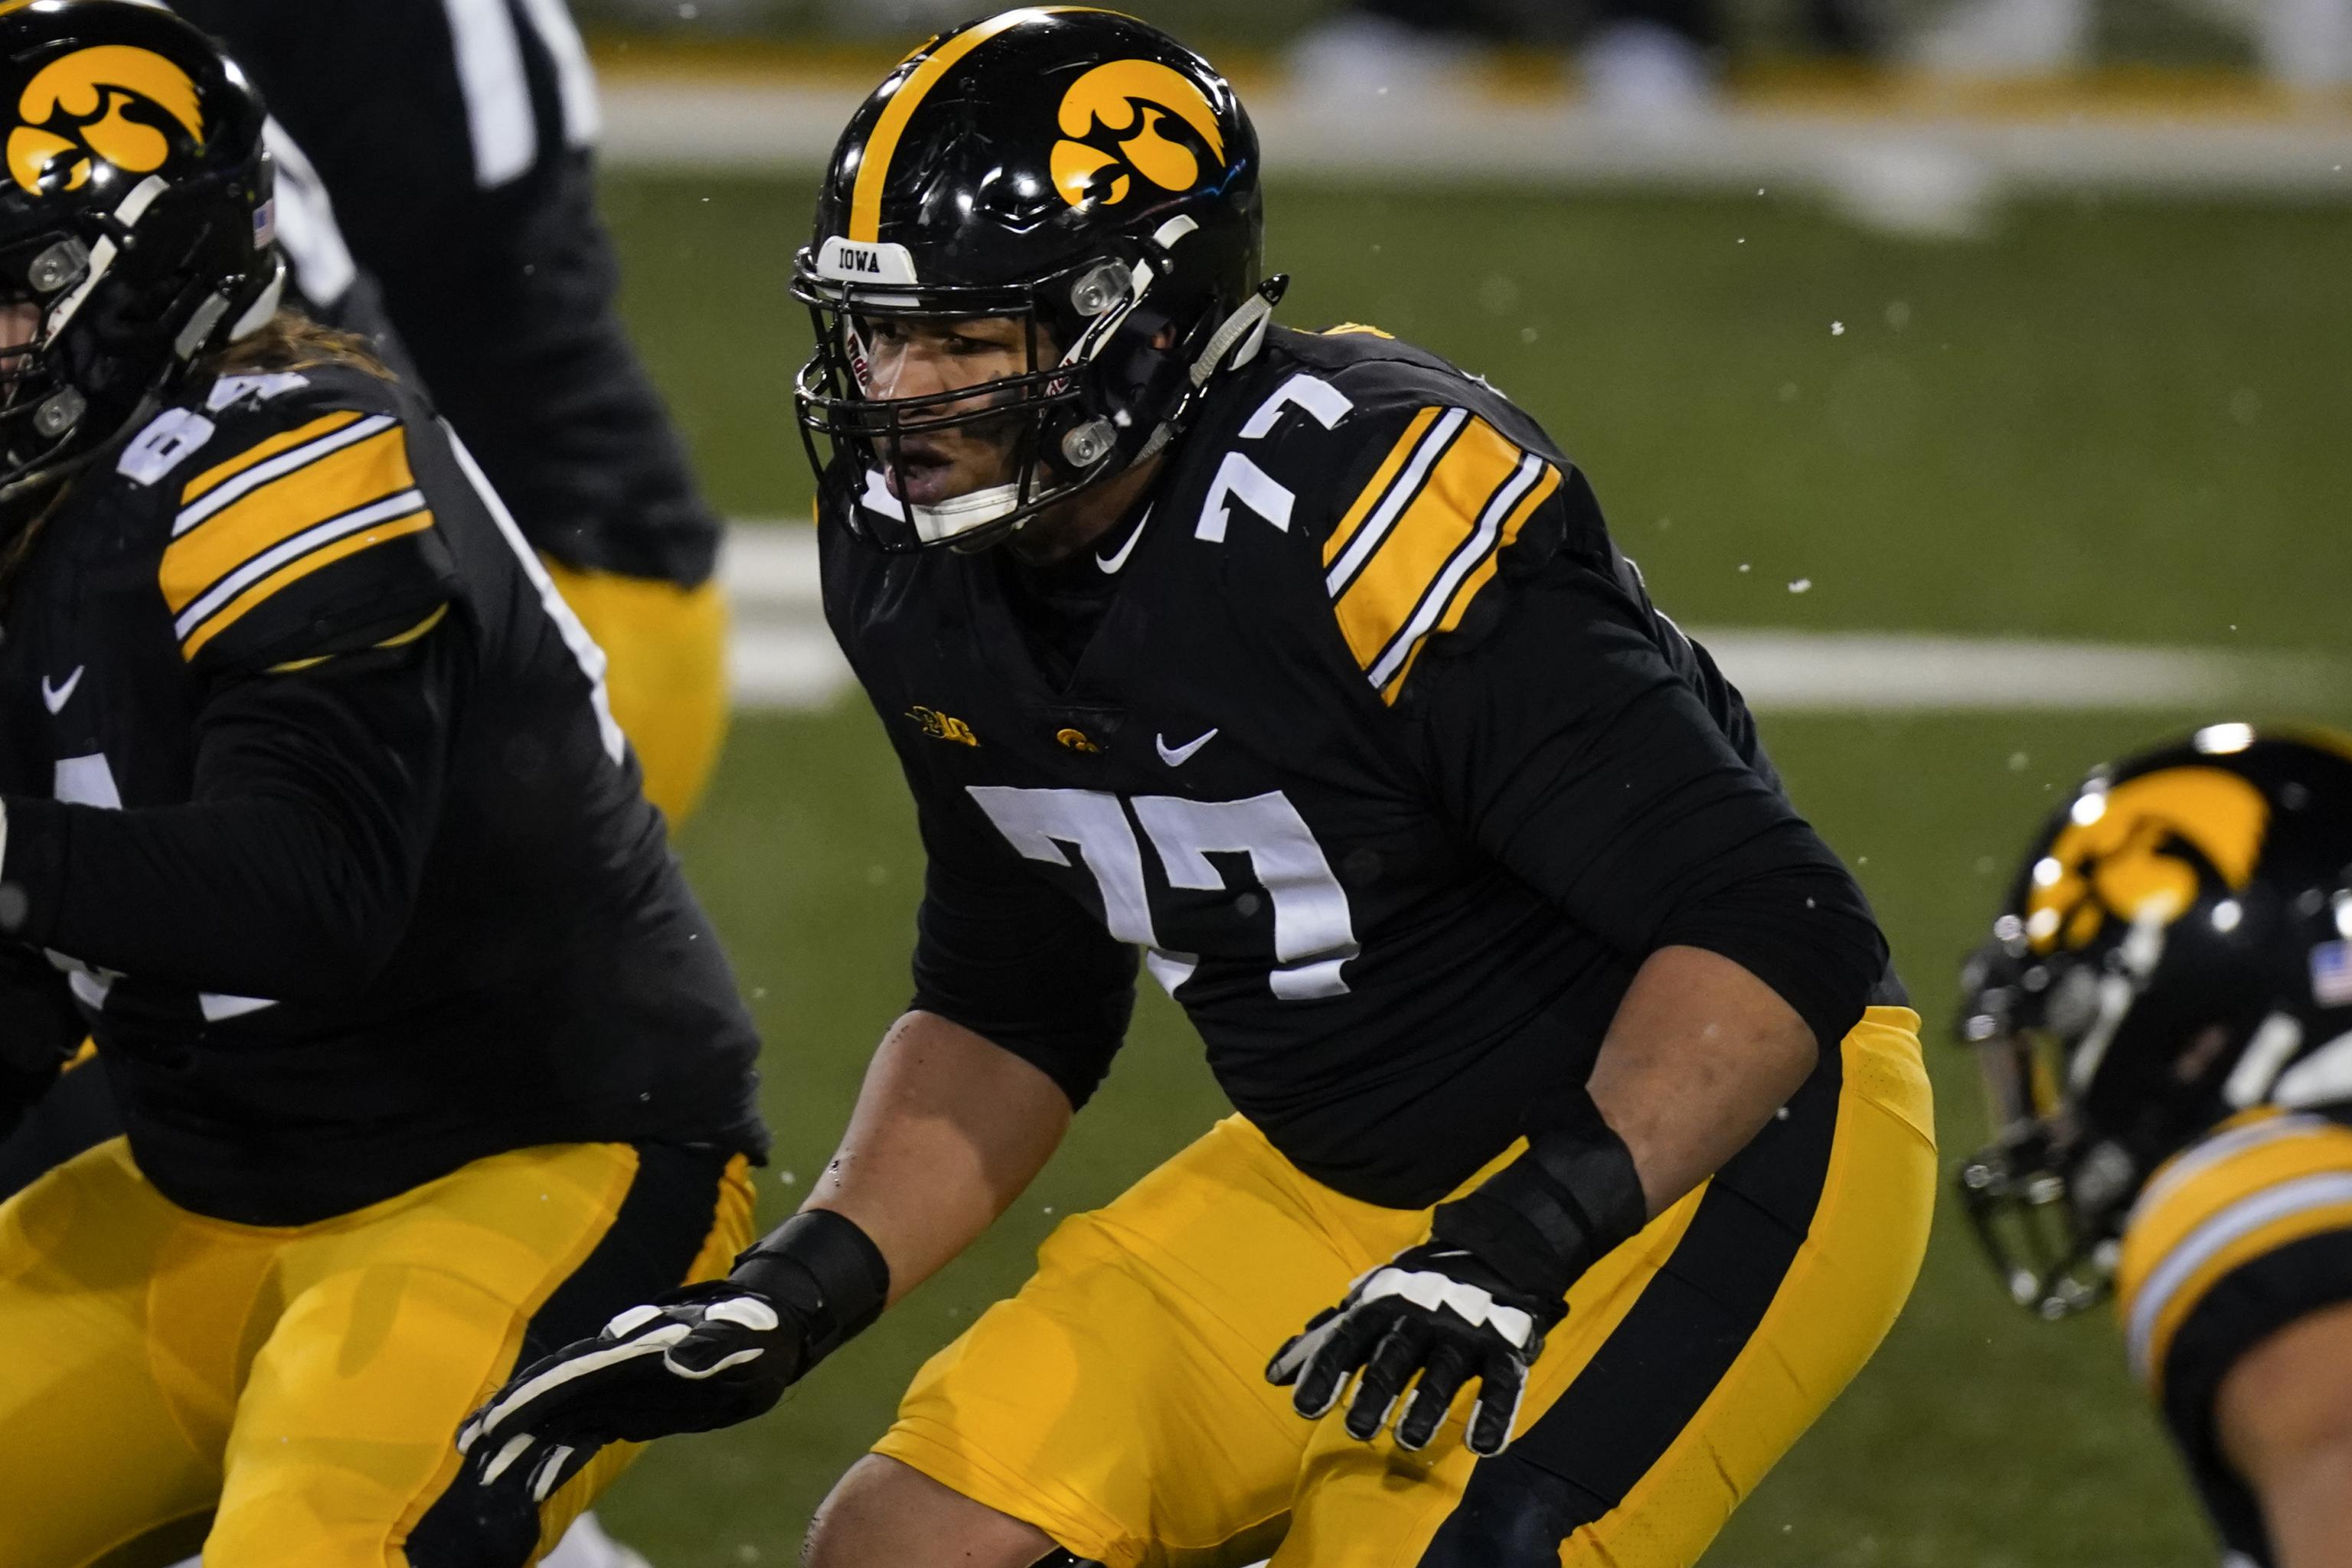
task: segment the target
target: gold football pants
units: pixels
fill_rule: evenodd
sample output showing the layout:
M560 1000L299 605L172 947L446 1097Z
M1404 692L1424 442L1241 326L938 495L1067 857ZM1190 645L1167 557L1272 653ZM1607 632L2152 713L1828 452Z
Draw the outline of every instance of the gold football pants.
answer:
M544 563L561 593L607 657L606 684L613 714L639 758L646 795L675 826L698 805L719 753L728 720L727 607L716 578L689 590L664 581L575 569L550 559Z
M1071 1217L1047 1238L1034 1277L922 1368L877 1449L1113 1568L1239 1564L1273 1552L1276 1568L1511 1568L1556 1562L1577 1568L1675 1568L1695 1563L1738 1503L1868 1359L1907 1296L1925 1246L1936 1180L1931 1106L1911 1011L1874 1007L1774 1121L1722 1171L1580 1279L1531 1376L1510 1448L1477 1462L1461 1444L1465 1397L1423 1453L1347 1437L1343 1405L1310 1424L1262 1375L1272 1352L1366 1270L1427 1236L1430 1214L1360 1204L1305 1177L1242 1118L1229 1118L1104 1209Z
M612 1313L677 1284L722 1273L751 1234L753 1201L741 1157L653 1145L565 1144L498 1154L365 1209L299 1227L255 1227L198 1216L158 1194L116 1137L53 1170L0 1207L0 1568L83 1568L129 1542L170 1538L174 1524L216 1513L202 1549L206 1568L520 1568L549 1548L633 1454L625 1445L605 1449L532 1514L486 1506L488 1494L460 1478L456 1426L523 1360L596 1331Z

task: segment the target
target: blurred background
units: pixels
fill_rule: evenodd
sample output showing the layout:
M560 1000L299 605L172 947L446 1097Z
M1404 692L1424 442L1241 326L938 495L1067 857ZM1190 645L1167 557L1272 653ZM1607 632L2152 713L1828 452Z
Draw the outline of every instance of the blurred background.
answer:
M1296 326L1370 321L1487 376L1535 414L1586 470L1660 603L1709 644L1754 701L1799 803L1860 872L1926 1016L1948 1163L1984 1133L1971 1066L1949 1039L1956 961L1981 931L2041 813L2092 762L2214 718L2352 720L2347 351L2352 351L2352 0L1130 0L1229 71L1260 123L1269 186L1268 265L1296 278L1282 316ZM967 0L574 0L603 79L604 203L624 254L627 316L734 530L723 569L736 603L737 720L716 789L680 842L761 1016L778 1157L761 1178L770 1223L788 1213L829 1150L877 1034L902 1006L919 861L903 792L876 721L846 681L816 609L807 476L787 396L808 332L784 286L822 160L851 107L904 52L975 6ZM1737 1518L1708 1561L1725 1566L2205 1565L2215 1558L2104 1315L2044 1326L2011 1309L1948 1211L1910 1308L1876 1362ZM662 1568L793 1563L809 1510L887 1420L915 1365L1022 1278L1055 1216L1106 1199L1222 1112L1183 1020L1155 989L1113 1078L1047 1175L986 1240L751 1428L662 1445L612 1495L607 1521Z

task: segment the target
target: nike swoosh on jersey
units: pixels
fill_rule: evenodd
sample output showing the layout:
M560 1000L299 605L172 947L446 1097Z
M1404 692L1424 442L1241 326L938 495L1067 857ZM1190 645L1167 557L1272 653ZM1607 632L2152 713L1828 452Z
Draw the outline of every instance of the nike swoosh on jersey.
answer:
M43 700L47 710L53 715L58 713L71 698L86 670L86 666L78 666L60 686L53 686L45 674L40 682Z
M1148 510L1127 539L1112 555L1108 557L1097 555L1096 563L1099 570L1108 574L1115 574L1122 568L1149 523L1150 514Z
M1155 743L1158 753L1163 763L1171 767L1180 766L1190 759L1219 733L1219 729L1214 727L1181 746L1171 748L1161 735L1155 735Z

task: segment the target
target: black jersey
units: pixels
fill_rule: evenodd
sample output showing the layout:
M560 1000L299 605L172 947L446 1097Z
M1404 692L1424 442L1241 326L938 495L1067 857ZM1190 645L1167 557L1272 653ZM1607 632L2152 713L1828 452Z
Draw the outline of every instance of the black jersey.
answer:
M2256 1345L2303 1317L2352 1301L2352 1106L2337 1104L2284 1113L2260 1109L2200 1140L2155 1173L2130 1215L2116 1278L2133 1367L2153 1393L2205 1509L2228 1548L2248 1564L2274 1563L2258 1498L2224 1456L2215 1427L2216 1401L2226 1375Z
M891 506L886 492L835 483L820 531L827 616L905 764L929 858L916 959L916 1001L1037 1062L1082 1102L1124 1033L1137 950L1191 1016L1227 1094L1303 1170L1356 1197L1406 1206L1434 1202L1582 1081L1633 970L1655 947L1681 942L1725 952L1774 986L1829 1043L1854 1022L1885 963L1884 945L1855 885L1781 796L1736 690L1647 600L1637 574L1612 547L1587 484L1528 417L1485 384L1379 334L1276 331L1175 450L1140 523L1044 582L1002 551L885 556L858 543L837 513L845 504ZM1069 574L1115 579L1098 612L1071 627Z
M175 9L224 41L332 195L334 216L365 274L337 316L366 331L373 288L439 407L464 437L534 546L571 566L699 585L713 572L721 525L696 487L681 441L616 314L616 261L595 205L593 147L598 113L590 63L561 0L371 0L363 5L302 0L172 0ZM317 262L304 247L319 226L303 222L286 245L308 295L341 275L322 238Z
M497 1151L565 1140L669 1141L761 1150L752 1091L756 1039L710 926L686 888L602 694L602 659L461 451L415 395L355 366L318 365L206 382L92 460L7 578L0 678L6 928L68 970L142 1168L170 1198L197 1212L254 1223L295 1223L352 1209Z

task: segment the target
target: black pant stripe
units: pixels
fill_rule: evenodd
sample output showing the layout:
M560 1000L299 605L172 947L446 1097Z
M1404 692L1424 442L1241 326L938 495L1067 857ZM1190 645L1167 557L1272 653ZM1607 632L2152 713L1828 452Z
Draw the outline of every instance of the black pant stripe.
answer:
M1501 1455L1478 1463L1461 1502L1439 1529L1420 1561L1423 1568L1507 1568L1557 1563L1559 1546L1578 1527L1596 1521L1618 1505L1685 1428L1753 1335L1806 1237L1826 1177L1842 1088L1842 1063L1833 1050L1776 1118L1715 1177L1678 1245L1620 1323L1556 1402Z
M580 1266L559 1285L528 1323L512 1372L577 1340L593 1336L617 1312L683 1284L715 1224L729 1152L649 1143L638 1146L639 1167L612 1224ZM405 1542L411 1568L520 1568L538 1542L540 1515L513 1488L477 1488L461 1469L453 1484L428 1507Z

